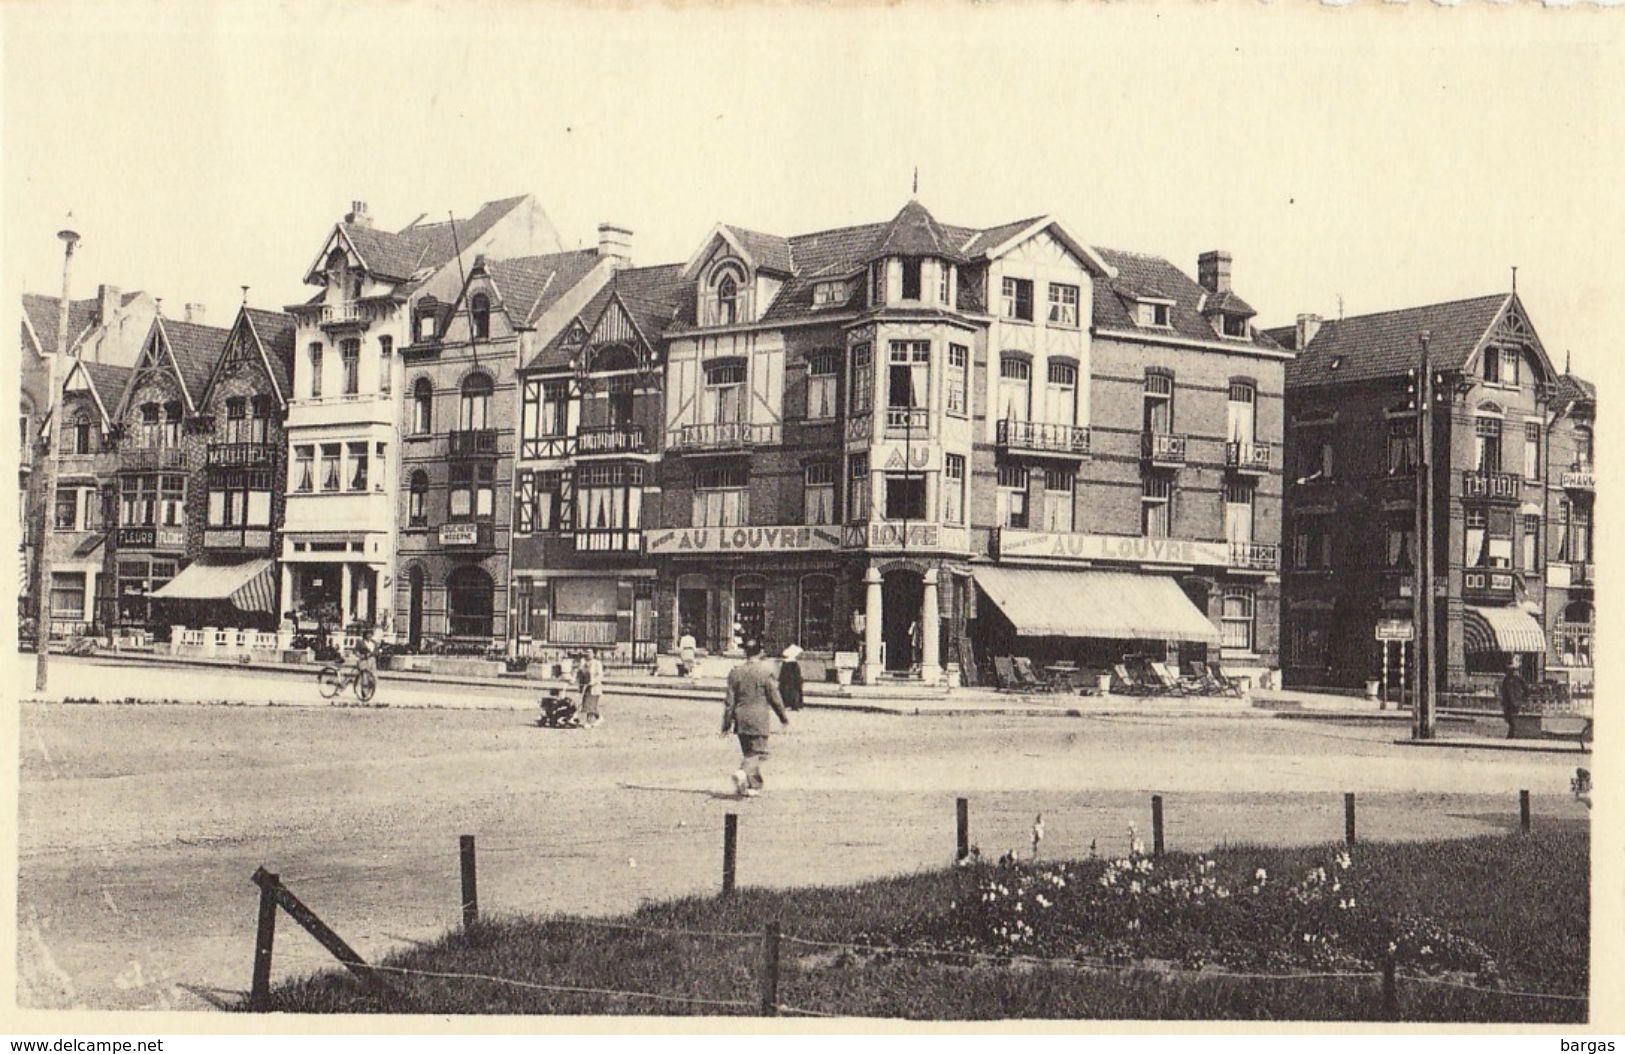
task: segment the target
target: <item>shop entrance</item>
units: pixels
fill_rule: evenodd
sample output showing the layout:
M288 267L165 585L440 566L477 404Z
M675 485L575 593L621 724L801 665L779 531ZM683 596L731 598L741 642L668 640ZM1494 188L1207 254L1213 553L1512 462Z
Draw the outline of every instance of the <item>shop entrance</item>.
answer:
M707 589L695 587L680 587L678 591L678 637L691 636L700 646L709 648L711 644L707 634L707 618L709 603L709 594Z
M416 565L411 568L409 575L408 647L414 652L418 650L422 642L425 574L422 567Z
M918 623L923 601L923 577L917 572L906 570L895 570L884 574L882 586L882 638L885 648L885 667L888 672L908 672L917 661L918 637L921 631Z
M764 637L766 630L766 599L765 582L758 577L737 579L734 590L735 610L735 622L740 641L754 640L765 644Z

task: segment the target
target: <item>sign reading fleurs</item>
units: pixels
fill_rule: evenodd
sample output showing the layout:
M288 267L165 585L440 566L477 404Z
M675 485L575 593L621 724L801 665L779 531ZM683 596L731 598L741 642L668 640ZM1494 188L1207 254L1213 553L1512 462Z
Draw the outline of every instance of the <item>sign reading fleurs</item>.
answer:
M831 551L839 548L841 539L835 527L789 525L785 526L688 528L651 531L647 533L645 551L652 554L790 551Z

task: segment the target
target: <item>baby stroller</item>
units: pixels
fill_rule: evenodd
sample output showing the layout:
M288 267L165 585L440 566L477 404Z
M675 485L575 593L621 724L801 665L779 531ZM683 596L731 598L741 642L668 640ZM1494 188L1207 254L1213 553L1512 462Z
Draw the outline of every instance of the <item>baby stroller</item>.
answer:
M537 722L539 727L550 728L582 728L578 715L578 706L561 691L555 690L552 694L543 696L540 702L541 712Z

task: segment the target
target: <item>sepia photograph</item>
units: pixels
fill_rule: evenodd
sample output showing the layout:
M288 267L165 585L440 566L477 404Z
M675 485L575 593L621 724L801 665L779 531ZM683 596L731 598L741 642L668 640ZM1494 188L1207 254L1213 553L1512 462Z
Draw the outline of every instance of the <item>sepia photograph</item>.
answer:
M1004 1022L1360 1028L1619 1026L1592 964L1621 950L1618 918L1594 928L1592 814L1599 653L1599 398L1610 399L1619 298L1622 14L1581 5L959 4L88 3L1 2L4 302L16 311L18 392L15 639L6 639L5 784L16 792L0 999L22 1032L62 1034L86 1010L153 1032L327 1030L344 1015L405 1016L407 1029L668 1028L679 1017L718 1031Z

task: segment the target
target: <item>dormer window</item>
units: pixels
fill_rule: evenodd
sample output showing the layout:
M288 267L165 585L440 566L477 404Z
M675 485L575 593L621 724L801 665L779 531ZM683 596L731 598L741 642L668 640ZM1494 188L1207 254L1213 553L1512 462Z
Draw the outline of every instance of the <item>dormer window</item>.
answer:
M823 281L815 284L813 294L813 306L817 308L838 306L844 304L850 295L847 283L843 281Z
M1222 317L1222 333L1225 337L1234 338L1244 338L1248 336L1246 319L1242 316L1225 313Z
M1140 300L1137 304L1137 320L1140 325L1167 328L1171 327L1172 302L1164 300Z
M710 297L704 313L703 324L714 326L733 325L747 320L749 296L744 273L736 263L729 261L718 266L712 273L710 280Z
M437 302L431 299L426 299L419 305L415 328L415 339L420 342L432 341L438 339L439 333Z

